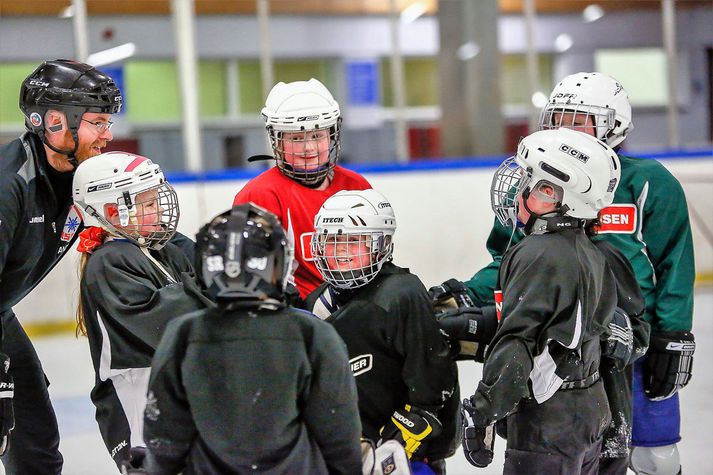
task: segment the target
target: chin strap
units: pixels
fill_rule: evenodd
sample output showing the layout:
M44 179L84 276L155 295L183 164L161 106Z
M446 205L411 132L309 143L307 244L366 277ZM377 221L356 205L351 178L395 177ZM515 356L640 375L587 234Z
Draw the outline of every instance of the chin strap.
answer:
M559 208L554 212L546 215L538 215L531 211L527 204L527 199L529 195L529 190L523 191L523 205L525 209L530 215L527 222L523 225L523 231L526 235L535 234L543 234L547 232L557 232L568 229L583 228L586 224L587 220L579 218L564 215L569 209L566 205Z

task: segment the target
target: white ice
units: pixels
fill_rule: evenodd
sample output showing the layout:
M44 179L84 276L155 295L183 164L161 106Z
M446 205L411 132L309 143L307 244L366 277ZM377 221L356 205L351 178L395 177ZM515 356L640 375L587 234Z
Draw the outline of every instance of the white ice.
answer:
M49 389L59 422L61 437L60 447L65 459L64 475L112 475L118 473L103 444L94 417L94 409L88 396L93 384L94 377L86 340L67 336L37 338L34 342L51 384ZM701 289L696 293L695 300L694 332L697 342L693 380L681 393L682 415L682 441L679 445L684 473L688 475L701 475L711 473L713 438L713 373L708 365L713 364L713 289ZM488 469L477 469L469 465L459 450L448 462L448 475L475 474L488 475L502 473L504 440L499 438L496 442L496 457ZM472 394L479 380L481 367L473 363L460 363L461 394L466 395Z

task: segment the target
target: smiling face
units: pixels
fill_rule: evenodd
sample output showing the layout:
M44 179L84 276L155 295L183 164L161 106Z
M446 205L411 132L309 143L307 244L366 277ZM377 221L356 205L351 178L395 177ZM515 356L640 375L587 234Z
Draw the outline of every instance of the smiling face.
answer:
M106 126L110 120L111 114L89 113L85 113L80 122L80 126L78 130L79 146L75 155L79 163L94 156L101 154L102 150L113 137L112 133ZM69 132L67 130L69 147L74 147L74 141Z
M310 172L326 166L329 160L330 133L329 129L319 129L314 131L290 133L284 133L280 140L282 151L282 157L286 163L296 171L305 171Z
M324 255L328 269L336 271L345 272L359 270L370 266L372 262L372 254L370 249L371 235L342 235L329 237L327 242L324 246Z

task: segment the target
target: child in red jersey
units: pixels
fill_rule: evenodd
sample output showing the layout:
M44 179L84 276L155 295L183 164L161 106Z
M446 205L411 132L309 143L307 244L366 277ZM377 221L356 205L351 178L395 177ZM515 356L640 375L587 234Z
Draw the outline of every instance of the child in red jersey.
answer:
M310 80L276 84L270 92L262 111L277 166L264 172L246 184L234 199L234 205L252 202L274 213L281 222L294 244L297 267L294 276L297 288L303 298L324 281L309 256L309 234L314 231L314 218L322 204L330 197L341 190L362 190L372 188L367 180L360 175L337 165L341 145L340 141L341 121L339 106L325 86L315 78Z

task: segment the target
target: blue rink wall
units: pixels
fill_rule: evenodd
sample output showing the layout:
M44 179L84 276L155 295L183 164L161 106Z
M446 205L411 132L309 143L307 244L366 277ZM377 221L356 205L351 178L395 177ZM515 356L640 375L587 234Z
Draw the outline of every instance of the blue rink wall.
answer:
M405 164L396 164L347 166L365 176L373 186L388 198L395 210L398 226L395 238L394 260L397 264L408 267L421 278L427 287L452 277L466 279L491 260L484 245L493 222L489 193L493 171L504 157L487 157L477 159L422 161ZM709 241L713 228L713 149L649 155L661 161L681 182L685 190L691 214L696 256L696 270L700 282L713 282L713 243ZM177 190L181 211L179 231L190 237L210 218L230 207L234 196L256 172L230 171L169 175L169 180ZM14 309L21 321L31 334L54 328L71 328L78 291L77 264L78 253L71 251L43 282Z

